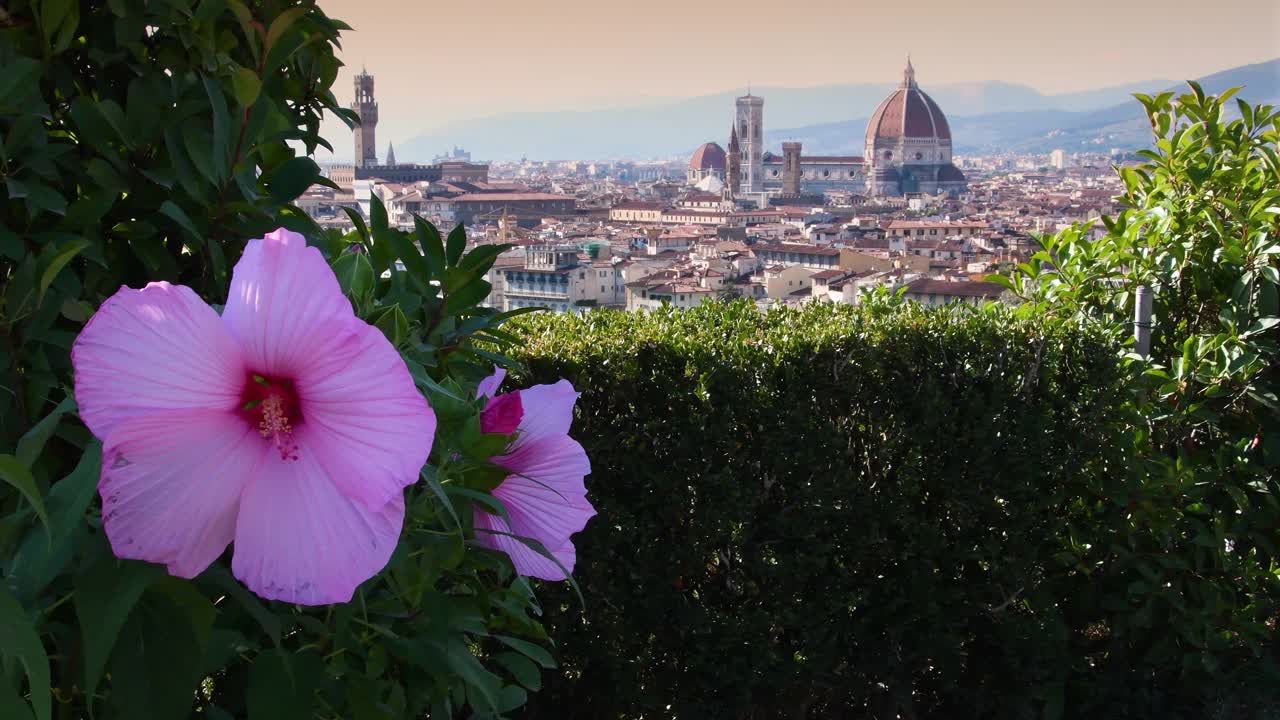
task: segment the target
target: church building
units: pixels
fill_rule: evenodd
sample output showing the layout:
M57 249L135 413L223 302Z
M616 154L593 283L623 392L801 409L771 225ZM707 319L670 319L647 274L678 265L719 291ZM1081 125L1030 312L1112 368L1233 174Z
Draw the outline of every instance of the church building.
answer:
M867 180L867 193L872 196L898 196L909 193L946 194L956 195L966 188L966 177L952 162L952 137L947 119L933 99L917 86L913 67L908 59L902 82L875 110L868 124L865 139L865 157L868 165Z
M725 195L742 199L747 195L791 197L820 195L831 192L845 192L876 197L900 196L913 193L957 195L967 188L965 175L952 163L952 139L949 125L939 106L916 84L915 71L908 58L901 85L879 104L867 125L864 156L802 155L800 142L783 143L782 155L763 151L763 98L751 94L738 98L727 150L712 141L701 145L691 158L687 175L688 183L705 192L716 192L722 187Z

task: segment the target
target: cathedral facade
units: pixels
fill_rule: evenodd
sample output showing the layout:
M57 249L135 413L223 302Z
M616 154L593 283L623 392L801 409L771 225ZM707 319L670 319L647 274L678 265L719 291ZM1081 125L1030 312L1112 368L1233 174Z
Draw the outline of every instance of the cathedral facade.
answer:
M725 180L725 193L734 196L762 193L772 196L795 197L841 191L875 197L900 196L913 193L956 195L967 188L965 174L952 163L952 139L949 125L939 106L916 84L914 67L908 59L901 84L876 107L866 130L863 156L801 156L799 143L784 143L784 154L763 153L763 98L749 94L739 98L726 152L713 142L702 145L690 160L688 183L694 185L715 172Z

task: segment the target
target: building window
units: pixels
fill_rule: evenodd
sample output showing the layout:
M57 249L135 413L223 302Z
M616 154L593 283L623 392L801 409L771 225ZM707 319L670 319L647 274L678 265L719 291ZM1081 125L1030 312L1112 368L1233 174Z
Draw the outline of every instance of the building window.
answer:
M890 151L886 150L883 154L884 159L887 160L891 160L893 156L893 155L892 151Z
M917 161L922 160L924 155L920 152L916 152L914 156Z

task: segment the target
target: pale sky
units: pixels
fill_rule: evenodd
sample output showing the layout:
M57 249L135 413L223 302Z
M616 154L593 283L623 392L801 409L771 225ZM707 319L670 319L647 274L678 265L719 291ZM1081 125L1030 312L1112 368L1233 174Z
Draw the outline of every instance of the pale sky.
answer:
M517 110L581 110L632 105L656 98L689 97L756 85L797 87L847 82L897 82L908 50L922 84L997 80L1028 85L1048 95L1158 78L1189 78L1280 56L1280 0L844 0L728 1L722 0L415 0L318 0L323 10L355 28L342 36L344 67L337 78L336 96L345 106L352 98L352 73L364 65L375 77L380 113L378 140L380 157L388 141L401 142L428 128L455 121ZM324 130L332 142L349 146L349 134L340 123L329 123Z

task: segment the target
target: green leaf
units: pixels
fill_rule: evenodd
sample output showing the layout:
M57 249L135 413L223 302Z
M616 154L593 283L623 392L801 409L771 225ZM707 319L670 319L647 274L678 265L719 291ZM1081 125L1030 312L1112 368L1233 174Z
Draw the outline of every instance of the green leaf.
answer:
M87 239L77 239L58 249L51 257L42 263L44 267L41 272L38 293L38 302L42 301L47 290L62 269L76 256L91 244Z
M342 207L343 210L351 221L363 245L369 251L370 239L370 234L363 218L357 210L349 207Z
M60 192L39 181L20 181L15 178L7 178L6 182L10 199L25 199L30 211L42 210L59 215L65 215L67 204L65 199Z
M531 642L507 635L494 635L495 639L532 660L545 669L552 669L556 667L556 662L549 652L543 648Z
M195 168L207 183L216 186L223 178L218 169L219 164L215 159L217 149L214 140L205 129L195 124L187 124L182 135L182 142L187 154Z
M531 660L524 656L513 652L504 652L498 654L495 659L510 671L518 683L531 690L538 691L541 686L541 671Z
M396 348L400 347L409 338L409 327L408 320L397 304L393 305L380 314L374 324L388 339Z
M474 279L448 295L445 308L447 314L455 315L478 304L488 296L491 290L491 284L481 279Z
M37 80L42 68L41 63L33 59L25 57L11 57L6 59L4 72L0 73L0 110L20 110L19 104L38 90Z
M232 78L233 93L239 105L246 108L251 107L257 99L261 90L261 81L255 72L247 68L241 67L234 72Z
M319 656L314 653L292 653L279 649L273 649L258 654L250 670L247 700L249 720L308 720L314 716L312 708L315 703L314 697L323 680L324 666Z
M490 269L499 255L512 247L510 244L490 244L476 247L462 258L458 266L464 269L470 270L478 275L482 275Z
M344 293L359 305L368 302L371 298L376 279L373 268L364 252L343 252L330 264Z
M190 217L177 205L171 200L166 200L157 208L160 213L173 220L183 229L190 234L193 239L200 240L201 236Z
M445 252L442 239L436 227L431 223L415 215L414 219L415 232L424 255L433 271L437 275L442 274L445 268Z
M65 23L78 21L78 6L74 0L46 0L40 5L39 18L41 31L47 44L56 46L54 38Z
M266 52L270 52L280 38L288 29L294 23L309 12L309 7L303 6L290 8L282 12L273 20L268 29L265 40L264 47Z
M227 0L227 4L235 15L256 62L261 59L261 50L260 43L262 39L255 26L255 21L251 12L241 0Z
M466 241L466 236L464 226L459 224L448 234L446 249L446 262L447 266L452 267L457 265L465 249Z
M396 256L402 261L408 274L420 291L428 291L432 277L430 268L426 260L418 251L414 244L408 240L407 235L397 230L388 230L380 232L375 231L375 242L387 242L394 250Z
M20 492L32 506L40 520L48 532L48 518L43 500L28 467L12 455L0 454L0 478Z
M499 702L499 693L502 687L501 679L484 667L463 642L457 639L451 639L446 654L446 661L450 670L459 675L468 686L478 691L480 697L487 703L487 707L476 709L481 710L496 710Z
M25 253L25 248L20 238L12 231L6 227L0 225L0 256L6 257L15 261L21 260Z
M17 551L9 568L9 580L20 598L32 598L44 589L69 564L78 538L88 535L88 527L83 517L95 495L101 464L101 444L95 441L89 444L72 472L52 485L47 500L50 521L48 537L38 533L28 533Z
M0 683L0 716L9 720L32 720L31 707L6 683Z
M89 567L76 576L74 604L80 624L84 654L84 686L87 696L94 694L121 632L132 611L145 591L165 573L161 566L135 561L119 561L107 551L103 551Z
M157 581L136 605L121 630L111 659L111 701L119 717L135 720L180 720L191 716L196 690L202 678L204 658L216 612L212 604L187 581L166 577Z
M45 446L56 430L63 415L76 410L76 405L73 398L66 398L19 439L16 450L16 457L19 462L29 467L33 465Z
M288 203L300 196L310 187L315 184L320 175L319 169L314 160L308 157L296 157L285 161L264 178L272 198L281 203Z
M31 703L36 720L49 720L51 716L51 693L49 661L40 637L23 608L5 585L0 582L0 657L17 660L24 667L30 689Z
M280 643L281 633L281 621L254 595L245 588L223 565L215 563L202 574L200 578L210 580L234 599L258 622L271 640L278 647Z

